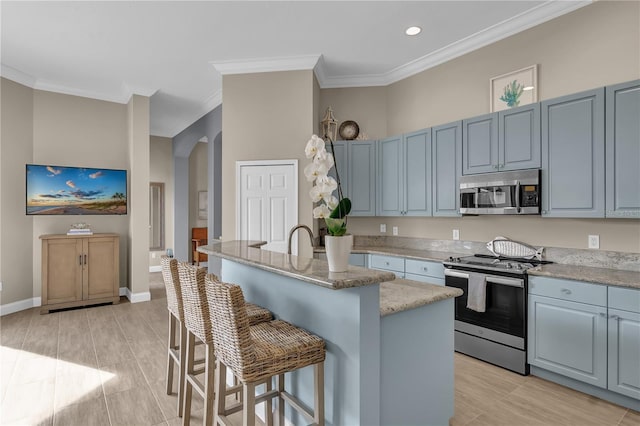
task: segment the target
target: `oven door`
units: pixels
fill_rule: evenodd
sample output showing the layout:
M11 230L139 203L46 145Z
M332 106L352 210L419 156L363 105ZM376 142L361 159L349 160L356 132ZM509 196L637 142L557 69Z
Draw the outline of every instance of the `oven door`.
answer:
M526 325L526 291L524 278L509 277L484 274L486 279L486 311L481 313L467 308L468 279L470 274L465 271L445 269L445 285L460 288L465 294L455 299L455 310L456 330L521 349L525 349Z

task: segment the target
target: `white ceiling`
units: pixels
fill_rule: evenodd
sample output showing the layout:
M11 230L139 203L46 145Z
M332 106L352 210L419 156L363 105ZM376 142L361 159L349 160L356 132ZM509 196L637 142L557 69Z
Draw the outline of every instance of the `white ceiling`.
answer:
M150 96L150 128L153 135L172 137L222 102L222 74L314 68L322 88L386 85L583 6L591 1L448 1L226 1L174 2L152 1L102 2L0 2L2 76L34 88L124 103L135 93ZM412 25L422 26L423 32L415 37L404 36L404 29Z

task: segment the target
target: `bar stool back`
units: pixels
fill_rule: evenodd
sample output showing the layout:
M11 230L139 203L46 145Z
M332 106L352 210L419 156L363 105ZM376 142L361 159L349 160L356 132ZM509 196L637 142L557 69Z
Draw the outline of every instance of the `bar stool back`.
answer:
M237 285L219 282L207 275L207 297L209 302L215 347L217 372L216 377L216 424L229 424L227 416L235 412L243 410L243 425L255 425L255 404L265 401L267 409L266 418L268 424L272 422L271 407L271 398L278 397L278 417L280 426L284 426L284 402L286 401L295 409L316 425L324 425L324 371L325 345L322 339L284 321L276 320L263 323L250 327L245 307L245 302L241 288ZM284 373L314 365L314 412L308 411L300 401L284 389ZM244 401L242 405L227 408L224 395L226 372L228 367L243 385ZM254 387L266 382L266 392L256 397ZM271 389L272 377L276 377L277 387L275 391Z

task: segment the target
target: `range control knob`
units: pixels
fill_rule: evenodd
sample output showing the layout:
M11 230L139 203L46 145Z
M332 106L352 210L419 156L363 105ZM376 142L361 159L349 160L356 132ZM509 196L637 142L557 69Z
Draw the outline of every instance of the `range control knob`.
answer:
M517 269L521 270L523 269L523 265L521 264L517 264Z
M513 264L512 263L508 263L505 265L506 269L511 269L513 268Z

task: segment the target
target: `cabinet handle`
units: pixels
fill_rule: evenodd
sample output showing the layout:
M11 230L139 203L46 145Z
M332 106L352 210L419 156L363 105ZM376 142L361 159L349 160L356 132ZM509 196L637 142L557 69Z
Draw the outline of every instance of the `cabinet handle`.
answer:
M567 294L568 295L572 293L571 290L564 288L562 288L561 291L563 294Z
M607 314L605 313L601 313L603 312L599 313L599 316L602 317L607 317Z
M79 255L79 264L81 267L83 263L82 262L82 255Z
M426 267L421 268L424 270L422 271L428 271L428 268Z
M84 254L84 265L88 264L87 263L87 256L88 255Z
M612 315L608 317L611 319L616 320L620 320L620 317L617 315Z
M388 266L390 265L389 262L385 262L385 265Z

